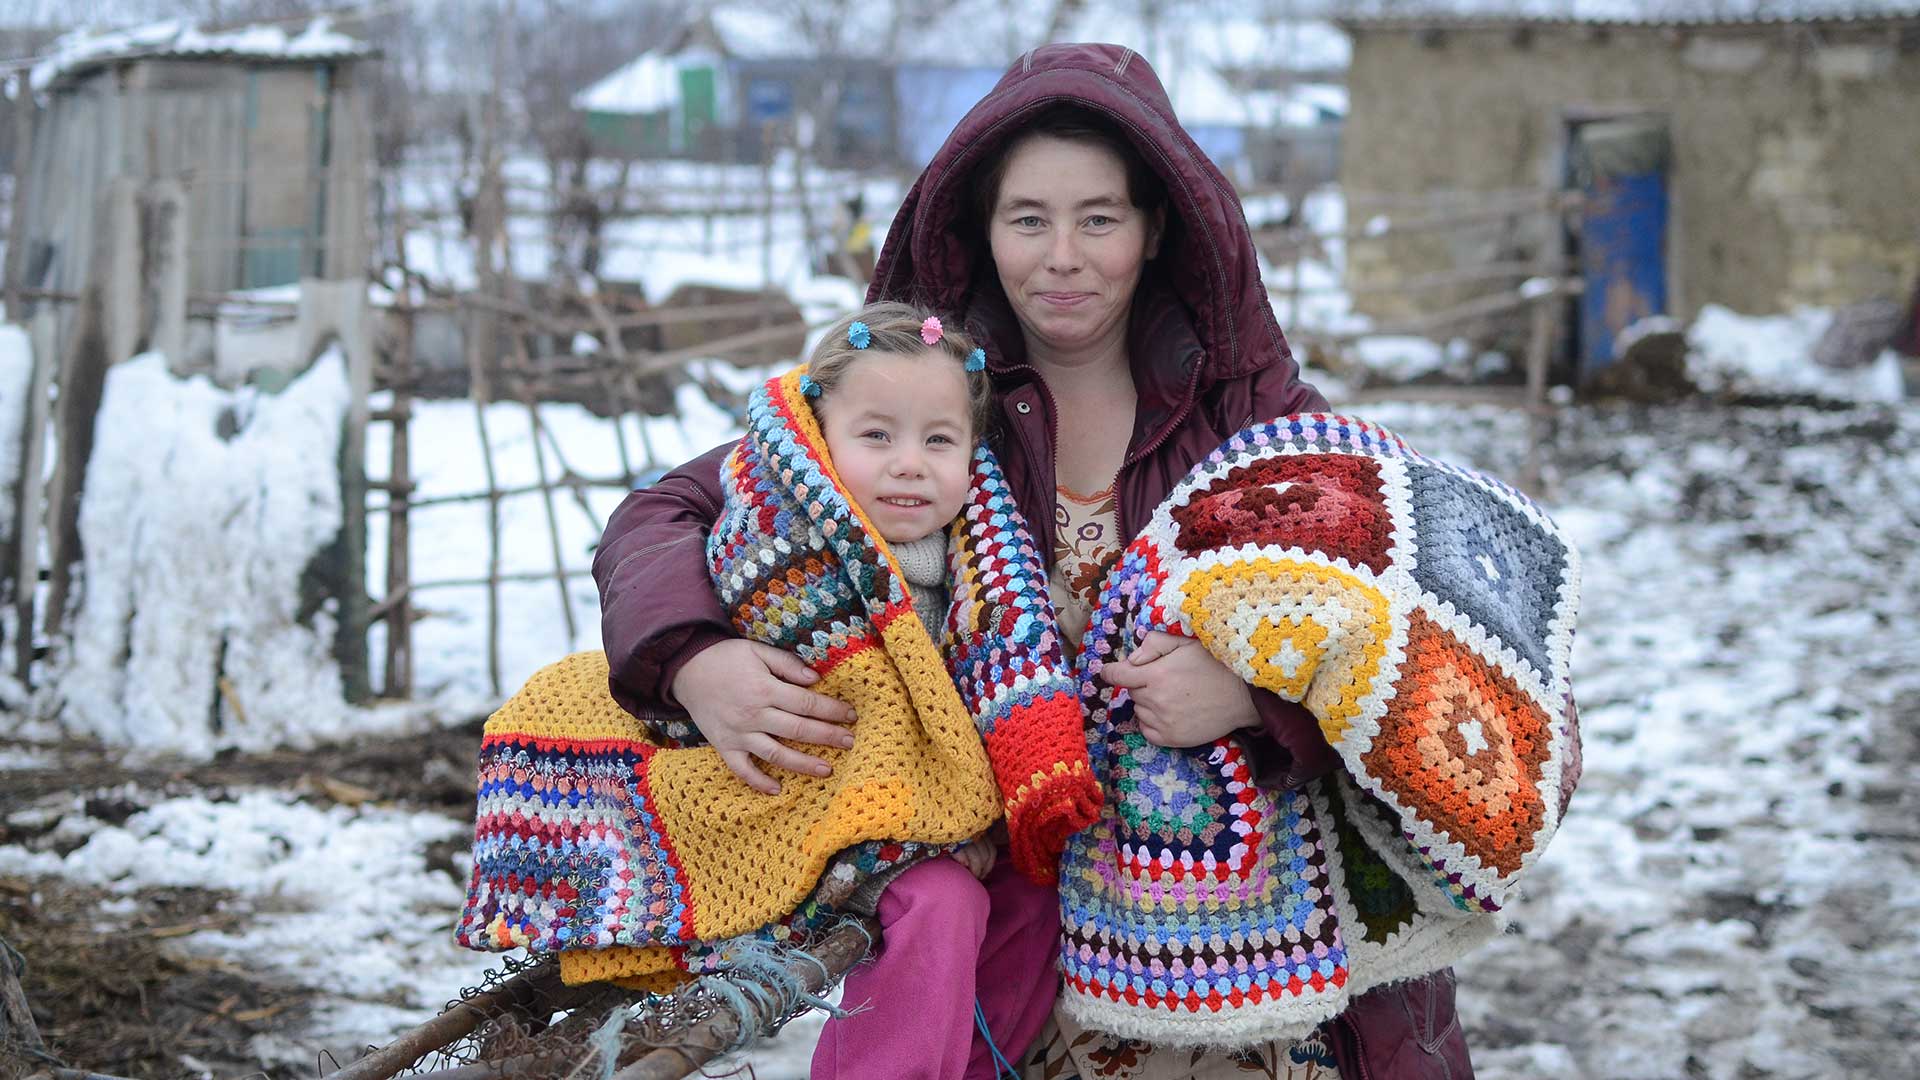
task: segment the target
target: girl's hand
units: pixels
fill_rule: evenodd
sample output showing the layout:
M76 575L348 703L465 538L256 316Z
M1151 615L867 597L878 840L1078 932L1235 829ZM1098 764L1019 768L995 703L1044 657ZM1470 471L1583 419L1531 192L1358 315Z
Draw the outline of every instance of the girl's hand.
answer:
M951 856L961 863L979 880L984 880L993 867L997 854L995 845L988 841L983 834L953 852Z
M1197 640L1154 631L1124 660L1104 665L1100 674L1110 685L1128 690L1134 703L1134 716L1143 736L1154 745L1181 748L1205 745L1259 721L1249 685L1209 653Z
M853 734L841 726L856 720L852 706L806 689L820 678L796 656L761 643L737 639L714 644L687 661L674 678L670 692L733 773L754 790L778 795L781 785L755 765L755 759L798 773L827 776L833 771L826 761L795 749L780 740L844 748L853 746Z

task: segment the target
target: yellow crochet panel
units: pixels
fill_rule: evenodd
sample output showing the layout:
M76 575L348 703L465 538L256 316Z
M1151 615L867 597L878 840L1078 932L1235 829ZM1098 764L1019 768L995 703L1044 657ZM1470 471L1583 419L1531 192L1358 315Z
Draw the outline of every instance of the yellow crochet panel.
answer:
M826 673L815 689L856 706L855 745L850 749L807 747L834 765L834 775L822 779L769 768L783 786L780 795L766 796L739 782L711 748L662 750L651 758L649 777L662 822L687 873L697 937L710 942L754 930L787 915L809 896L832 855L861 841L891 839L954 844L979 834L1000 815L1001 800L979 736L925 630L909 612L894 620L882 633L884 647L855 652ZM544 669L487 721L486 733L572 740L652 741L638 721L621 709L608 692L608 666L603 653L583 651ZM568 983L613 979L650 989L680 979L667 947L563 951L561 972Z
M1328 741L1336 746L1362 708L1362 699L1374 691L1392 632L1389 604L1381 591L1358 575L1322 562L1261 556L1199 570L1177 581L1179 610L1202 643L1215 655L1230 658L1230 664L1244 680L1312 709ZM1285 603L1274 603L1274 595L1290 597Z

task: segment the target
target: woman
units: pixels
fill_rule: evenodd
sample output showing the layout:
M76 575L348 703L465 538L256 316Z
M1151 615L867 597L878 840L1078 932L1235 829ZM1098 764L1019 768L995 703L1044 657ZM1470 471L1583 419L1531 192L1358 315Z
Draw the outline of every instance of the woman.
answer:
M1078 637L1103 572L1177 481L1226 438L1253 420L1326 409L1324 398L1302 381L1271 311L1246 223L1232 187L1181 128L1151 67L1128 49L1102 45L1051 45L1025 55L959 124L909 193L888 234L867 299L900 299L963 314L969 334L986 346L1002 427L996 449L1028 520L1056 520L1049 580L1065 633ZM766 792L778 787L756 762L822 774L828 766L801 746L850 744L848 707L805 689L813 675L789 655L736 638L706 582L703 541L718 511L721 447L627 499L611 519L595 562L615 696L643 718L680 706L742 779ZM1194 746L1239 731L1262 766L1261 783L1286 790L1331 770L1338 763L1306 711L1247 685L1189 640L1157 637L1106 676L1131 691L1144 734L1164 746ZM1450 971L1365 993L1323 1032L1343 1076L1462 1078L1472 1074L1454 1011ZM1092 1076L1184 1076L1207 1073L1207 1063L1050 1027L1038 1051ZM1004 1052L1017 1058L1036 1030L1014 1003L1022 1022L992 1029ZM1267 1047L1252 1052L1280 1075L1310 1048Z

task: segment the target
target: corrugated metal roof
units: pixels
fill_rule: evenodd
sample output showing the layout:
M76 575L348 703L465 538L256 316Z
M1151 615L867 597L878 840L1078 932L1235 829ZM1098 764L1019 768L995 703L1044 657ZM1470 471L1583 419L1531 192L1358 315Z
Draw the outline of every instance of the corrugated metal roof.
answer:
M1675 29L1841 25L1890 25L1920 23L1920 6L1901 9L1815 9L1801 12L1701 14L1571 16L1528 13L1458 12L1335 16L1332 21L1344 30L1376 32L1493 29L1544 27Z

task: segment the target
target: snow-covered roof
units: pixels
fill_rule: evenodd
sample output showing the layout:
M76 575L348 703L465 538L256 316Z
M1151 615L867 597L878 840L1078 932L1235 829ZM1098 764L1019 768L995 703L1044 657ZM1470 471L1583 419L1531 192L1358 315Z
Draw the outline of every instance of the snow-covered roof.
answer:
M48 55L33 67L30 79L34 91L42 91L59 80L114 61L149 57L210 58L240 57L264 60L321 60L372 55L372 46L334 30L328 17L317 17L296 35L279 26L263 24L222 31L205 31L176 19L115 31L79 30L57 38Z
M579 92L572 99L573 108L587 111L622 114L645 114L668 109L678 101L680 90L678 71L674 61L655 52L649 51Z

